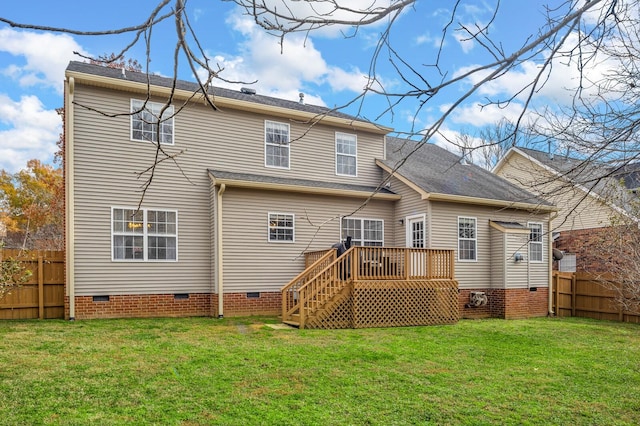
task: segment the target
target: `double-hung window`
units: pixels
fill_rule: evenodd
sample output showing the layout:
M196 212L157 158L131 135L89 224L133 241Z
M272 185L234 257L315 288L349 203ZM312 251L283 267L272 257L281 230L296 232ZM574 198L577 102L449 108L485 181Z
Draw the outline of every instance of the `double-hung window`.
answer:
M112 260L154 261L177 261L177 211L168 210L122 208L112 208Z
M141 100L131 99L131 140L144 141L173 145L174 143L174 109L172 105L166 107L165 104L154 102Z
M342 240L346 240L347 236L352 236L352 245L363 246L383 246L384 238L384 221L379 219L342 218L341 234Z
M357 140L356 136L357 135L337 132L336 135L336 175L357 176Z
M269 242L294 242L294 231L295 221L294 214L286 213L268 213L268 228Z
M281 123L272 121L265 121L265 165L269 167L283 168L288 169L290 166L290 140L289 125L285 123Z
M477 261L477 222L476 218L466 217L458 217L458 260L465 261Z
M542 223L529 222L528 227L530 231L529 242L529 262L543 262L543 227Z

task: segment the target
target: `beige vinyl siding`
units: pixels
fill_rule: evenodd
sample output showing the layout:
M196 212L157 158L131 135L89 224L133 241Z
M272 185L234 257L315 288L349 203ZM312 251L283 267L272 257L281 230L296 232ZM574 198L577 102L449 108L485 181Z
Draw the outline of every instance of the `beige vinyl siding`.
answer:
M431 245L430 229L429 225L429 203L421 198L420 194L396 178L392 178L390 189L403 198L395 202L395 212L396 220L393 225L396 229L395 236L395 240L391 243L397 247L406 247L407 243L406 238L407 217L415 216L425 214L425 248L438 248ZM404 220L403 224L400 223L400 219Z
M356 200L340 197L317 196L269 191L261 191L227 187L223 196L224 272L224 292L277 291L303 270L304 262L303 251L326 249L340 240L340 216L350 214L360 207L363 200ZM394 240L393 219L393 202L373 200L352 217L384 220L384 244ZM268 242L268 215L271 212L295 214L295 242Z
M504 288L506 272L506 260L504 255L498 255L501 253L506 253L506 234L497 229L491 227L490 232L492 256L491 257L491 280L490 278L491 288Z
M183 140L190 151L207 159L207 167L213 169L273 176L315 180L363 185L377 185L380 181L381 173L374 160L383 156L383 136L359 132L339 131L357 135L358 177L337 176L335 172L335 134L338 129L320 124L309 128L309 125L271 116L262 116L246 112L227 109L215 113L199 103L188 107L176 119L176 141ZM282 169L265 166L265 120L289 124L290 128L290 169Z
M144 197L143 208L178 210L178 260L166 262L113 262L111 254L111 207L135 208L140 200L140 189L147 176L138 179L135 173L145 170L153 163L155 148L154 144L130 140L130 116L107 117L82 107L87 106L108 114L129 113L131 99L141 96L76 85L74 113L75 195L75 273L76 295L211 292L213 288L215 232L212 221L214 198L207 173L207 168L294 178L319 179L336 182L375 185L379 182L381 172L374 163L374 158L383 156L382 136L358 132L358 178L335 176L335 130L319 124L291 146L291 171L264 168L264 119L286 120L231 110L214 112L202 105L190 105L176 117L174 122L175 146L162 146L170 155L185 151L177 157L180 169L168 161L157 166L154 181ZM247 240L224 255L238 257L237 261L228 256L232 278L236 264L235 291L259 290L266 285L270 290L276 290L299 272L292 252L287 254L286 267L276 273L278 277L256 283L245 263ZM292 138L299 137L309 128L302 124L290 122ZM266 212L261 219L259 236L266 238ZM296 250L301 251L305 235L298 236L296 229ZM325 238L323 246L339 238L337 230L331 239ZM302 213L296 209L296 223L302 223ZM246 210L255 208L253 200L245 204ZM234 217L230 216L227 230L234 222ZM349 203L353 208L360 200ZM271 264L271 272L279 267ZM329 212L332 206L323 206ZM344 203L344 198L334 204Z
M506 257L505 252L495 253L492 249L492 242L489 220L518 222L525 225L529 221L547 222L547 215L536 215L525 211L473 205L439 202L431 202L429 230L431 235L431 248L455 249L457 260L458 240L458 216L477 218L477 261L456 261L455 268L456 278L459 282L460 288L485 288L490 286L492 282L492 265ZM546 286L548 282L548 264L536 264L532 271L530 282L534 282L541 286ZM545 262L547 259L549 237L545 235L543 242L543 249L545 253ZM526 244L522 251L527 252ZM543 226L546 233L547 226Z
M542 271L537 270L529 263L527 247L528 243L528 234L512 233L506 233L506 251L502 257L497 252L495 256L506 260L506 274L504 288L526 288L530 286L530 282L534 278L536 274L546 274L546 269ZM515 262L514 254L518 252L524 256L524 261ZM543 278L548 280L548 275L544 275Z
M565 180L556 176L550 171L529 160L516 152L513 152L496 173L500 176L547 200L557 206L559 210L557 218L553 220L554 227L553 231L562 231L595 228L609 226L611 215L614 214L614 210L597 198L570 184Z

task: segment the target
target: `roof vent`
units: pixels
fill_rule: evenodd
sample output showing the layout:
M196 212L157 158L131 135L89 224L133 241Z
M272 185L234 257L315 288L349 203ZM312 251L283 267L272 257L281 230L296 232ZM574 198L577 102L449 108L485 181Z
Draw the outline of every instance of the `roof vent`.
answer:
M300 104L304 104L304 95L305 97L304 93L300 92L299 95L299 102Z
M256 94L256 90L252 88L244 87L242 87L241 90L242 93L250 95L254 95Z

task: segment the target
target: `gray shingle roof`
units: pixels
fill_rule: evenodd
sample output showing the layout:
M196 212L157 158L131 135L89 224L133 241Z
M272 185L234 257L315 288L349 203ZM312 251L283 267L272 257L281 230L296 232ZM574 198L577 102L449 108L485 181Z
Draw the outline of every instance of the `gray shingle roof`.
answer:
M217 179L224 179L248 182L264 183L280 185L291 185L303 187L330 189L336 190L361 192L364 194L372 194L377 188L372 186L346 184L302 179L278 177L245 173L241 173L209 169L208 172ZM395 194L386 188L380 188L377 193L384 194Z
M402 176L428 193L473 197L492 200L550 206L550 203L513 184L483 168L470 164L461 164L461 157L433 144L427 144L410 140L387 137L387 159L383 161L386 166L393 169L411 152L415 150L404 164L400 166L397 172Z
M209 93L217 97L220 97L256 103L271 106L278 107L320 115L324 115L358 121L367 122L368 121L324 107L257 94L250 94L244 93L238 90L234 90L218 87L209 87ZM73 61L68 64L67 70L77 72L125 81L130 81L147 84L147 77L151 85L163 87L172 87L174 79L166 77L138 72L128 71L123 75L122 70L81 62ZM200 86L194 82L179 80L175 82L177 89L193 92L200 90Z

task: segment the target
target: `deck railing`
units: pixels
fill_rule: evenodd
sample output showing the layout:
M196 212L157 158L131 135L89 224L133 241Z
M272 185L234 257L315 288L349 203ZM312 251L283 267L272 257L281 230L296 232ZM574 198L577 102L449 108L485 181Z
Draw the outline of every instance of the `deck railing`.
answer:
M415 280L454 279L454 250L408 248L366 247L354 246L336 260L335 249L321 256L306 270L283 289L283 321L295 313L299 314L300 327L304 327L306 318L319 310L350 283L356 281L379 280Z
M366 247L356 247L355 259L359 259L360 267L355 270L354 280L387 280L432 279L454 279L454 250L410 248Z

